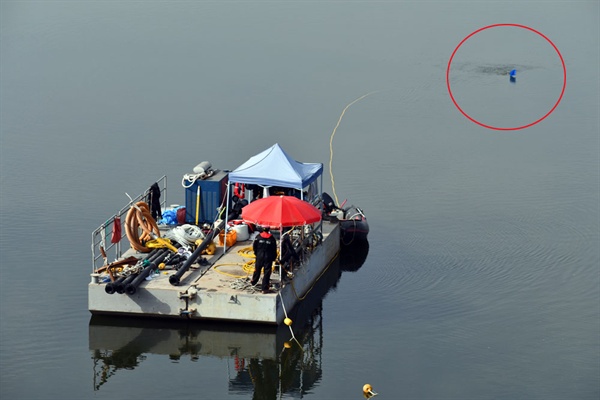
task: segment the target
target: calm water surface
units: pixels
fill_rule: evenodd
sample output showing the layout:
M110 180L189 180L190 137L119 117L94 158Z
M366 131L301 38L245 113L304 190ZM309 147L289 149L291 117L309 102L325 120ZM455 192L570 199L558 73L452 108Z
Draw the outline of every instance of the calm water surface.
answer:
M371 383L382 399L597 399L600 395L599 160L599 11L597 2L209 2L1 2L0 161L0 399L324 398L359 399L363 383ZM209 160L218 168L235 168L252 155L278 142L297 160L328 163L330 134L344 106L370 91L378 91L350 107L335 135L333 171L338 196L364 208L371 226L368 248L344 254L319 284L318 294L304 302L295 329L300 344L284 351L290 332L207 324L183 325L91 319L87 308L91 232L126 203L125 193L140 193L164 173L169 177L169 203L183 203L179 179L201 160ZM490 131L468 120L452 105L445 82L449 57L463 38L481 27L501 23L525 24L544 34L559 48L567 67L567 87L561 103L547 119L526 130L508 132ZM537 120L554 105L562 89L562 65L553 47L530 31L507 28L482 32L463 44L452 63L450 78L455 99L469 115L491 125L514 127ZM517 82L510 84L506 71L510 66L519 69Z

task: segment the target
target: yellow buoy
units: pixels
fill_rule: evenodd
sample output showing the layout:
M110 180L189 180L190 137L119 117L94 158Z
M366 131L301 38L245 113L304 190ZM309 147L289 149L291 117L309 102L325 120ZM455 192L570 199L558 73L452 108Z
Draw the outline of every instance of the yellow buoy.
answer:
M285 341L287 342L284 342L284 348L289 349L292 347L291 343L289 341Z
M216 244L213 242L211 242L202 252L202 254L211 255L215 254L216 250Z
M363 387L363 394L368 398L377 395L377 393L373 392L373 389L371 385L367 383Z
M289 318L287 316L284 320L284 324L288 326L290 326L292 324L292 320Z

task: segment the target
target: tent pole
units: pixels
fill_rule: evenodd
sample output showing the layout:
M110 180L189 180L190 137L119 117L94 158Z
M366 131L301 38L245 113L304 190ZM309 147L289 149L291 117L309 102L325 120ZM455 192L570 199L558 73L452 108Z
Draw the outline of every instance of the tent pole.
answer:
M321 194L319 194L321 201L319 207L321 211L321 214L323 214L324 209L322 193L323 195L323 174L321 174L320 179L321 177L320 188L316 191ZM322 229L323 224L323 219L322 217L319 226L320 231L322 234L323 228Z
M227 185L226 196L225 201L226 199L226 207L225 224L223 230L224 237L223 242L223 253L224 255L227 249L227 241L226 243L227 237L228 218L229 210L229 206L230 186L230 182L228 181Z

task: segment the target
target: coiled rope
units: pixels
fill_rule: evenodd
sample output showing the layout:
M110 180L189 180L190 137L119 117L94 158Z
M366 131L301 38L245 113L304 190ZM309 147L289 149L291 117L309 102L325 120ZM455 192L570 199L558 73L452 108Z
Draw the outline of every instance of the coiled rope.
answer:
M237 279L244 278L248 276L253 273L255 269L254 266L255 262L254 260L250 260L245 263L222 263L213 265L213 269L217 272L224 275L232 277ZM238 266L247 274L243 275L237 275L219 270L221 266Z
M241 279L236 279L235 281L231 282L230 287L237 290L244 291L249 291L253 294L261 291L261 290L260 286L253 286L250 282L249 280Z
M200 179L204 176L206 176L205 172L204 174L184 174L183 178L182 179L182 186L187 189L188 188L192 187L196 181L196 180Z
M198 239L204 239L204 235L205 236L200 228L194 225L184 224L185 225L178 226L174 228L165 234L165 237L176 241L182 245L186 245L190 246L195 244Z
M255 255L252 247L245 247L237 251L238 255L239 255L245 258L255 258Z
M160 231L156 222L152 217L148 204L142 201L133 204L127 214L125 224L126 235L129 240L132 247L139 252L146 253L150 252L152 249L144 245L145 242L160 236Z
M212 267L215 271L221 274L232 277L237 279L232 284L232 288L242 290L246 288L244 284L238 282L241 278L245 278L254 272L255 256L252 247L244 247L237 252L241 257L246 258L253 258L243 263L226 263L216 264ZM223 271L222 272L219 268L223 266L240 266L246 274L244 275L237 275ZM244 286L240 288L239 285Z
M249 276L249 272L243 275L238 275L223 271L219 270L220 267L225 266L239 266L246 270L241 263L222 263L220 264L215 264L212 268L217 272L223 275L224 275L235 278L236 280L244 278L248 276Z
M193 172L195 173L184 174L183 178L182 179L182 186L187 189L194 185L195 181L200 179L200 180L208 178L213 176L215 171L211 169L207 170L209 171L206 171L198 173ZM193 169L196 170L196 168ZM209 167L210 169L210 164Z

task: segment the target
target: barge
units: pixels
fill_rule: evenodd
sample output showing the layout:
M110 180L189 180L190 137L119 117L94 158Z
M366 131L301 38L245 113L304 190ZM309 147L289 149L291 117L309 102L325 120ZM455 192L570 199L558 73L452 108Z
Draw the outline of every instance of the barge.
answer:
M232 321L279 325L287 318L289 311L305 298L338 255L341 241L340 219L328 217L322 194L322 163L299 163L289 155L277 143L231 171L213 169L211 163L203 162L194 169L194 174L185 175L182 184L185 190L185 206L167 205L167 179L164 175L145 192L134 198L116 214L92 233L92 271L88 291L88 307L91 314L202 320ZM287 234L293 243L294 263L274 265L270 293L263 293L249 282L253 263L251 251L256 223L242 219L244 207L258 199L274 196L293 196L306 202L323 214L319 221L309 223L299 220L294 223L269 224L279 240ZM121 220L125 226L126 236L121 236Z

